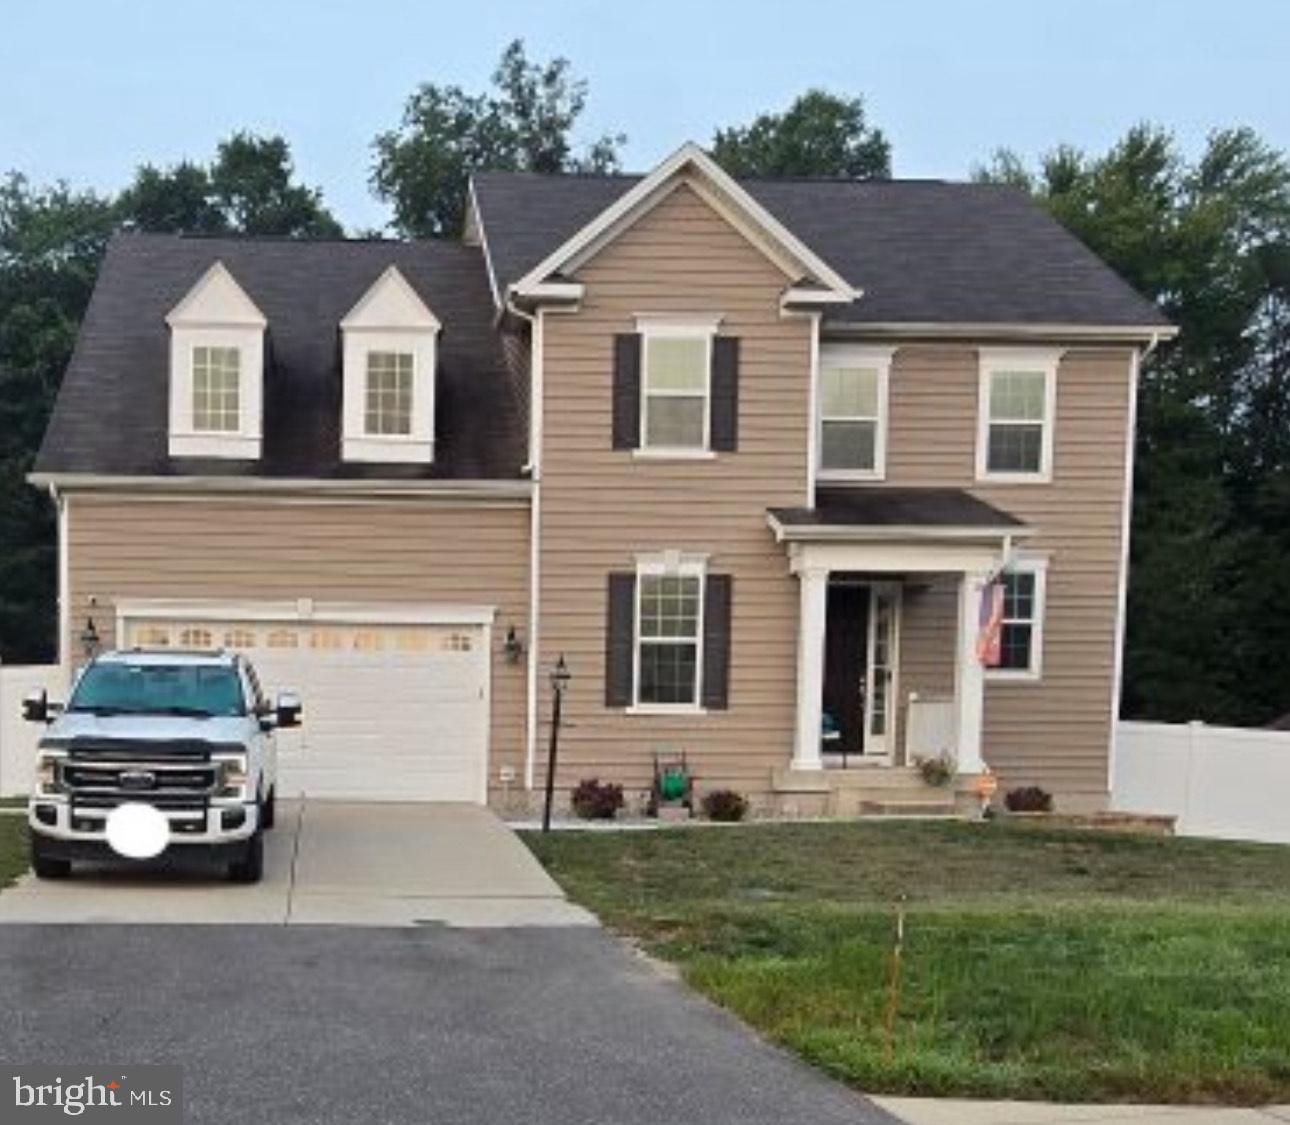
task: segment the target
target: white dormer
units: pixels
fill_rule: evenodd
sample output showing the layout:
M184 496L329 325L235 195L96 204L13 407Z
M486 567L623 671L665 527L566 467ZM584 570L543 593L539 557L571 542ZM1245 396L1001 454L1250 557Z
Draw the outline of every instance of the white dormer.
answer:
M171 330L169 422L169 452L171 456L259 459L261 452L265 317L221 262L216 262L165 318Z
M388 267L341 322L343 349L342 459L349 461L388 462L429 462L433 460L437 337L442 325L395 266Z

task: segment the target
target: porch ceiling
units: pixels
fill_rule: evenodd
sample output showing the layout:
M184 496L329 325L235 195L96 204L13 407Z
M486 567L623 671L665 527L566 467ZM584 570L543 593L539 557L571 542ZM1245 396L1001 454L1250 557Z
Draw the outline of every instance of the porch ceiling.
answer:
M813 508L772 508L766 513L769 525L780 541L848 541L908 539L964 539L987 540L1028 534L1031 529L1021 519L961 489L873 486L818 489Z

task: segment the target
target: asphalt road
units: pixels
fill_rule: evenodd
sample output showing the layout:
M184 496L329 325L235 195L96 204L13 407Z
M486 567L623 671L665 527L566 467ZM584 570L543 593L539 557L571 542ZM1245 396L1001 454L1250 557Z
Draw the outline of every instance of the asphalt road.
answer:
M609 936L592 927L471 930L435 927L397 929L313 926L15 925L0 927L0 1056L6 1063L178 1063L184 1067L186 1121L199 1125L249 1122L387 1125L478 1123L482 1125L727 1125L821 1125L893 1122L883 1111L759 1040L734 1020L664 977Z

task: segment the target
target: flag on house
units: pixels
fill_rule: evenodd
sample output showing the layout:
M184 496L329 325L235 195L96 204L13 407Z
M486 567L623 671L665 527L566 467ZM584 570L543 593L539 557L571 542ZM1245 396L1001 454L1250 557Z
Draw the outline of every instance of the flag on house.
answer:
M1004 608L1004 589L1002 581L993 581L985 584L981 589L979 611L979 627L976 645L976 655L981 664L987 667L997 667L1001 660L1001 643Z

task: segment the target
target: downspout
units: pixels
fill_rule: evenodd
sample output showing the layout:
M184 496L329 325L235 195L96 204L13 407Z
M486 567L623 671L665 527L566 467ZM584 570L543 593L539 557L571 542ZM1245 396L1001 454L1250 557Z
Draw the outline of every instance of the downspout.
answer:
M526 313L518 307L508 292L505 303L506 309L530 325L529 457L525 468L531 481L529 562L530 578L528 643L527 647L524 788L532 791L534 782L538 727L537 685L540 656L540 546L541 524L541 464L543 425L544 331L543 310L539 307L535 314Z
M61 676L65 686L70 685L70 670L68 644L70 628L70 571L67 497L59 492L57 486L51 483L47 486L49 495L56 508L57 532L57 623L58 633L56 654Z
M1127 597L1136 451L1136 434L1141 363L1158 347L1162 335L1153 331L1145 347L1133 349L1131 362L1129 398L1124 457L1124 484L1122 498L1119 584L1115 628L1115 647L1113 657L1113 686L1111 722L1107 767L1108 796L1113 802L1115 769L1118 752L1118 738L1123 692L1124 649L1127 620Z

